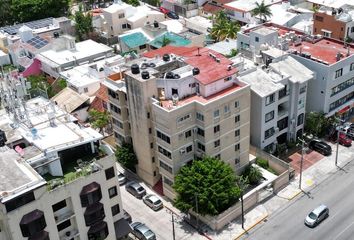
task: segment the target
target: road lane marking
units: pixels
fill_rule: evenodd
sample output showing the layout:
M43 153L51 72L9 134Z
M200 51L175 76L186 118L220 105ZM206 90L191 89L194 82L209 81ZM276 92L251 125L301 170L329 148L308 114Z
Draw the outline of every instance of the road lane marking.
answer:
M339 239L337 238L341 235L347 230L354 224L354 222L353 222L350 224L342 231L336 236L334 240L337 239Z

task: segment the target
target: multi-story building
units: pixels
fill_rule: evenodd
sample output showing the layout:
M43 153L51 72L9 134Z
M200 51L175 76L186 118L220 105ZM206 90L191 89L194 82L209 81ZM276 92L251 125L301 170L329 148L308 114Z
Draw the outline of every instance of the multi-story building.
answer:
M352 6L343 5L342 7L336 8L324 6L321 6L318 11L314 13L313 20L314 21L313 28L313 33L322 35L326 37L333 38L343 41L345 40L348 41L349 39L354 40L354 5Z
M290 54L296 60L315 73L315 78L308 83L306 107L306 111L311 111L324 112L327 116L331 116L337 113L345 117L353 112L354 104L354 45L337 40L324 37L307 35L301 32L274 24L265 24L260 26L242 31L238 35L238 49L246 55L255 58L259 56L263 46L275 46ZM268 62L271 62L271 58L269 58Z
M176 47L168 46L146 53L143 58L132 61L131 70L125 72L125 82L119 82L126 92L126 97L119 97L120 101L127 103L129 114L130 133L135 152L138 159L137 172L148 184L153 185L162 179L164 194L170 198L174 198L172 187L175 175L182 166L204 155L214 156L230 164L236 172L240 172L249 161L248 148L249 150L250 87L237 79L237 69L232 66L232 62L220 54L205 48ZM121 114L127 114L121 110ZM121 94L122 90L117 89Z
M250 125L252 126L250 131L251 139L251 144L269 152L274 152L278 144L284 144L289 141L296 141L297 137L302 136L305 116L306 96L307 83L313 79L313 72L301 64L292 57L274 48L270 48L262 50L262 58L266 58L271 57L272 62L267 65L261 63L257 66L250 60L243 57L237 57L234 61L239 71L239 79L248 83L251 87L251 116Z
M74 123L72 117L53 103L40 97L25 101L21 101L24 91L13 92L7 88L2 94L1 98L6 106L7 111L2 110L0 124L0 144L1 148L0 159L2 166L0 172L1 179L0 194L0 240L49 239L53 240L80 239L86 240L97 239L117 239L124 236L131 230L123 216L122 203L117 177L114 153L109 147L101 143L102 135L90 128L83 128Z

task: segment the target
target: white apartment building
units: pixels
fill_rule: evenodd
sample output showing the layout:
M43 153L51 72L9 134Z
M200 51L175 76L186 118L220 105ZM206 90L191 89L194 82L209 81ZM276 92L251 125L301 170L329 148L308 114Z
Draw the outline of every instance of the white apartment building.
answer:
M195 159L207 155L216 157L230 164L237 174L249 163L249 153L250 89L249 85L237 79L237 69L232 66L232 62L220 54L205 48L167 46L144 54L144 57L131 62L131 70L125 72L125 81L107 82L106 85L111 93L116 93L115 98L110 95L109 99L111 107L118 110L112 113L113 117L117 116L119 121L125 121L117 131L118 139L131 138L138 160L137 171L140 177L150 185L162 184L164 194L172 200L175 196L172 187L174 177L180 168Z
M327 116L331 116L337 113L344 117L353 112L354 104L354 45L350 44L344 44L344 42L316 35L316 36L307 35L301 32L274 24L265 24L257 27L245 30L238 34L238 49L246 55L255 58L259 56L263 46L274 46L283 50L303 65L315 73L315 78L308 83L306 107L306 111L311 111L324 112ZM269 58L268 62L271 62L271 58Z
M100 43L98 43L92 40L86 40L81 42L75 43L75 38L67 35L63 35L56 38L54 40L52 49L39 53L36 57L41 63L41 70L46 74L55 78L57 78L60 76L60 72L68 70L76 66L94 62L113 56L113 50L112 48Z
M293 58L287 54L275 57L274 54L281 51L273 48L263 52L264 55L270 54L274 57L271 62L268 66L264 64L257 66L251 60L241 57L237 57L234 61L239 71L239 79L248 83L251 87L251 116L250 125L252 126L250 131L251 139L251 144L260 148L268 152L274 152L278 144L284 144L289 141L296 141L297 137L302 136L305 116L306 96L307 83L314 77L312 72Z
M142 27L146 24L153 23L155 21L160 22L165 19L164 14L155 10L153 10L148 7L144 5L136 7L130 5L123 2L117 2L106 8L103 9L102 18L102 35L108 39L119 35L125 32L125 31L137 28Z
M130 230L130 226L123 217L123 209L118 180L114 153L109 147L101 143L102 135L90 128L83 128L74 123L72 117L53 103L40 97L26 101L20 101L23 97L23 92L14 93L11 89L4 88L0 99L7 99L5 105L8 111L1 110L0 129L0 143L1 147L0 162L2 166L0 171L2 182L0 186L0 240L41 239L50 240L69 240L118 239L128 234ZM15 104L18 100L22 104Z

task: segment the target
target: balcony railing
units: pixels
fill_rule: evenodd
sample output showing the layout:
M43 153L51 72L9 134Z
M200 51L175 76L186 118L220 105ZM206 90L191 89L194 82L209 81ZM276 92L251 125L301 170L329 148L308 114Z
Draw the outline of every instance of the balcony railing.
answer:
M57 214L55 214L55 220L57 224L59 224L64 221L68 219L73 217L74 216L74 212L73 212L70 210L64 212L63 213Z

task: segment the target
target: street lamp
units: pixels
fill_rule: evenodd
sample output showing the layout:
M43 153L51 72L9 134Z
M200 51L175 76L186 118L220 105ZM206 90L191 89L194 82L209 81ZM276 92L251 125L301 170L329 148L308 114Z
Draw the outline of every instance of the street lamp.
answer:
M241 197L240 195L241 205L241 221L242 229L244 229L244 209L243 196L244 190L247 186L247 180L241 177L240 177L238 181L238 185L240 189L241 193L240 191Z
M172 223L172 228L173 240L175 240L175 230L174 221L175 223L174 219L174 215L175 213L171 210L166 208L166 211L169 213L171 213Z
M299 187L300 191L301 190L302 178L303 162L303 158L305 149L304 147L305 141L303 139L299 138L298 139L301 143L301 154L300 169Z
M335 164L335 166L339 166L337 165L338 159L339 143L339 141L340 133L342 132L340 128L340 126L341 124L340 125L336 127L337 133L336 151ZM340 119L337 117L335 117L335 120L339 121L339 123L342 123L345 121L341 119Z

